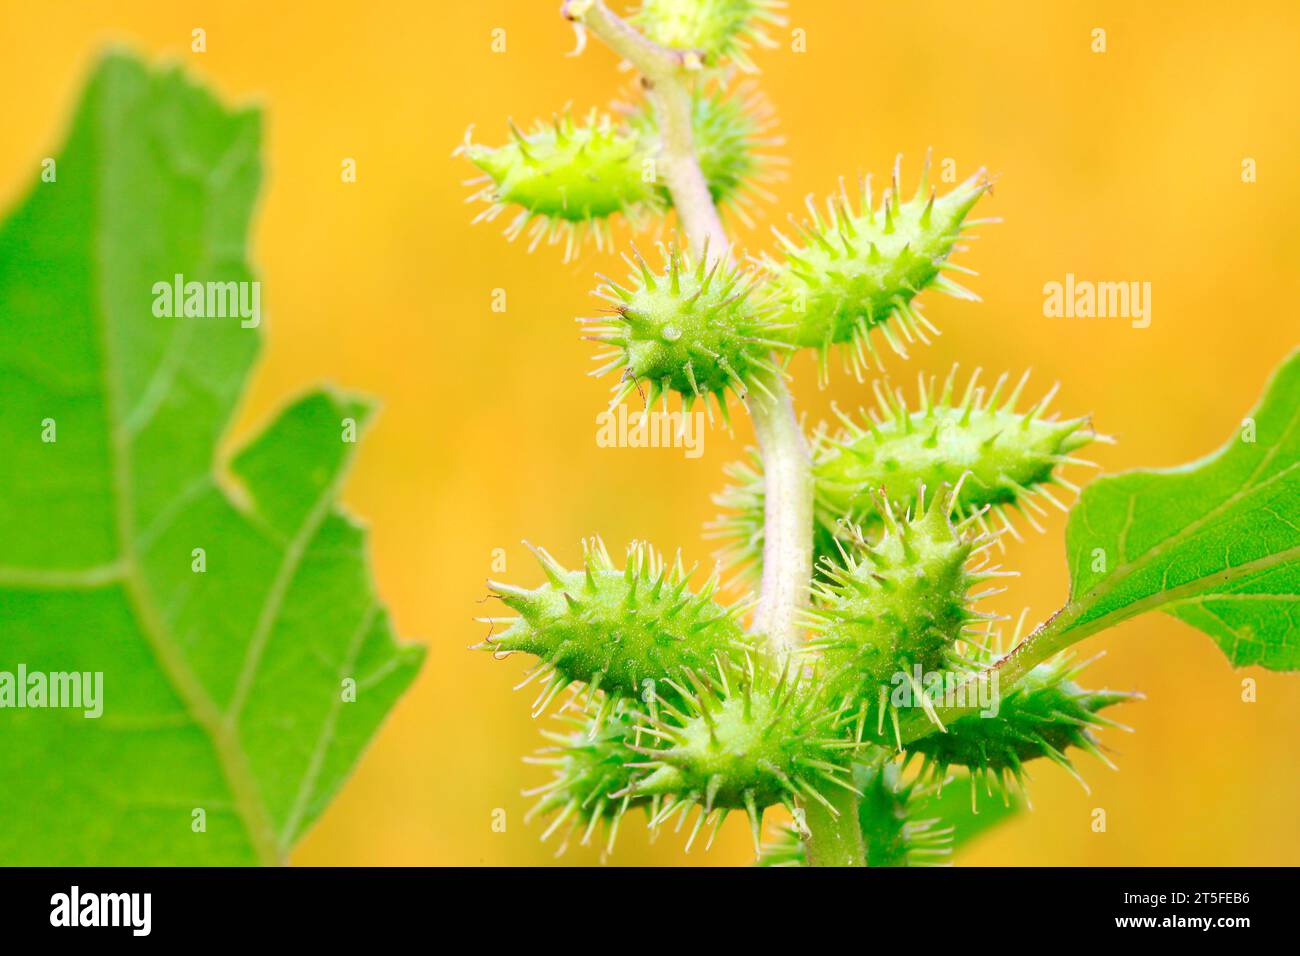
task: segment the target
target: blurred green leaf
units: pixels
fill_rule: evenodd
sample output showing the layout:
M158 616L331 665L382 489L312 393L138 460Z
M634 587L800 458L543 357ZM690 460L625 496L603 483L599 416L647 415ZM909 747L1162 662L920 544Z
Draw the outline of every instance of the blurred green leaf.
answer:
M215 453L259 347L259 331L241 318L167 318L154 315L154 283L186 280L247 283L246 236L259 182L259 115L228 111L174 70L153 73L126 55L112 55L97 66L50 181L38 182L0 228L0 561L0 672L103 672L102 718L67 709L0 709L0 864L234 864L279 862L335 794L381 721L418 670L422 649L397 643L369 579L363 532L334 505L353 450L346 421L361 429L371 408L359 399L322 391L296 401L220 472ZM343 699L347 681L356 681L355 703Z
M1002 788L987 792L977 783L979 790L973 801L969 775L962 774L946 783L942 789L932 795L923 810L923 816L936 816L943 826L952 828L952 848L955 854L977 838L1026 809L1023 798Z

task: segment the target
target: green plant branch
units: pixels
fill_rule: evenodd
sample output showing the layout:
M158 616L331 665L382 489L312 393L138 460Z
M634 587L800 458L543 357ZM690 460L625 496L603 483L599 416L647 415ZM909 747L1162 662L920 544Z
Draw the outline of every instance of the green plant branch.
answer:
M1070 632L1070 625L1078 613L1070 603L1040 625L995 664L993 669L997 674L999 695L1006 693L1036 666L1070 645L1104 628L1120 622L1101 619L1086 628ZM941 731L932 718L920 713L910 713L899 722L899 740L905 744ZM940 723L946 725L962 717L979 712L983 708L977 702L964 706L936 706L933 713ZM973 694L975 678L966 684ZM1062 638L1067 632L1071 633L1069 641ZM978 696L966 699L978 700Z
M765 635L778 656L794 650L801 642L798 618L800 609L807 604L812 567L813 487L810 456L806 440L795 414L789 390L778 376L766 383L771 396L752 393L748 402L763 462L764 486L764 547L759 602L754 615L754 630Z
M702 65L697 53L662 46L651 41L607 7L603 0L563 0L560 14L580 29L587 28L599 37L611 50L624 58L648 80L653 82L665 79L687 68L697 69ZM583 49L585 42L580 40L578 52Z
M560 13L579 29L589 29L613 51L633 65L641 73L648 97L655 111L661 134L660 173L670 193L693 256L723 258L729 255L730 245L708 186L696 157L692 132L690 74L700 69L702 62L697 53L664 47L652 42L607 7L602 0L565 0Z
M769 376L763 383L768 395L753 390L747 400L765 466L765 528L764 567L753 629L766 637L778 660L799 644L798 610L807 602L811 568L812 503L813 493L810 455L786 384L780 376ZM693 255L729 256L730 244L699 164L692 139L690 73L700 65L698 55L653 44L599 0L565 0L561 13L567 20L589 30L643 74L662 134L661 153L662 171Z
M692 255L698 258L727 259L730 254L730 244L708 186L695 155L691 116L691 95L688 82L680 75L669 80L649 83L646 93L654 107L660 126L662 138L660 160L662 177L673 198L674 206L690 245Z
M804 803L805 841L809 865L825 867L860 867L865 865L865 849L858 814L858 797L853 792L833 787L830 792L822 792L824 796L833 807L835 812L815 799Z
M799 610L807 604L811 576L813 487L810 452L783 376L769 375L746 399L758 441L765 473L764 556L762 579L751 630L764 636L775 660L781 663L800 643ZM693 256L722 259L730 257L730 243L698 161L692 134L690 75L702 65L699 55L691 51L673 50L651 42L599 0L565 0L560 13L579 29L587 29L640 71L661 131L660 168ZM863 855L854 794L846 792L826 795L839 816L814 800L807 801L810 858L818 865L863 865Z
M996 664L999 694L1009 691L1035 667L1074 644L1141 614L1174 604L1202 593L1210 586L1226 584L1239 577L1300 559L1300 549L1290 549L1189 581L1176 588L1159 592L1078 625L1078 619L1102 596L1120 583L1131 566L1125 566L1080 598L1072 600L1040 625ZM907 743L940 731L932 721L920 715L910 715L899 723L902 743ZM981 710L980 704L961 707L936 707L936 716L945 724Z

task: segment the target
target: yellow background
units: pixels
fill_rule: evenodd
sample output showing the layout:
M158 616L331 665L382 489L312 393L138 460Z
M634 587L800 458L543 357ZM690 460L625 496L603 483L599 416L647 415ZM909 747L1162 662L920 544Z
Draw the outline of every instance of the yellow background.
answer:
M550 861L518 791L545 778L519 760L538 740L525 695L510 692L523 666L466 650L485 633L476 623L493 549L505 548L509 579L532 586L540 577L518 541L525 536L573 562L580 536L600 532L617 551L639 536L707 561L711 544L700 537L723 466L752 438L743 419L734 438L713 430L698 461L676 451L597 448L594 419L612 383L584 377L592 347L578 340L572 316L594 312L593 273L622 267L594 254L565 267L555 248L528 255L462 204L470 167L449 155L471 122L484 142L501 140L507 115L524 122L560 107L602 105L628 81L602 47L566 59L574 38L551 0L349 3L0 1L0 193L6 206L57 142L94 54L109 40L184 62L226 97L266 104L268 178L252 247L269 314L264 353L232 444L290 395L325 379L381 397L385 411L364 444L345 501L371 528L374 576L402 634L430 644L429 662L338 799L293 857L301 864L524 864ZM780 115L791 170L765 220L780 223L811 190L823 195L841 174L886 173L900 150L909 182L927 145L967 174L983 163L1000 178L976 214L1005 217L957 261L977 269L982 305L924 296L943 339L890 368L904 379L960 361L995 373L1032 366L1039 390L1060 379L1062 412L1090 412L1120 443L1095 454L1108 470L1181 463L1218 448L1259 395L1268 373L1300 338L1300 187L1296 103L1300 9L1294 2L843 2L795 0L790 26L806 30L807 53L761 53L762 83ZM1110 653L1090 671L1094 683L1145 690L1150 699L1115 712L1136 734L1107 733L1121 772L1080 757L1092 796L1054 766L1035 767L1034 811L983 840L963 857L968 864L1294 864L1300 862L1299 679L1252 670L1235 673L1206 636L1159 614L1128 623L1084 647ZM1151 281L1153 325L1044 319L1042 286L1070 272L1083 279ZM1046 615L1064 598L1063 519L1054 515L1046 533L1010 550L1008 564L1023 572L1001 609ZM652 845L629 824L615 859L622 863L681 863L681 839L669 833ZM815 422L834 398L856 406L863 391L841 374L822 392L799 362L798 400ZM700 863L746 863L749 837L734 820ZM735 234L751 250L771 246L765 224ZM359 183L340 183L342 158L357 158ZM1258 703L1241 702L1243 677L1258 679ZM207 53L189 52L192 28L207 30ZM489 311L492 289L507 290L508 312ZM1258 183L1241 182L1244 157L1257 160ZM506 29L507 53L490 52L494 27ZM1090 829L1094 807L1108 811L1107 832ZM1107 52L1089 51L1096 27L1107 30ZM507 832L492 832L492 810L506 809ZM565 862L593 862L596 853L570 851Z

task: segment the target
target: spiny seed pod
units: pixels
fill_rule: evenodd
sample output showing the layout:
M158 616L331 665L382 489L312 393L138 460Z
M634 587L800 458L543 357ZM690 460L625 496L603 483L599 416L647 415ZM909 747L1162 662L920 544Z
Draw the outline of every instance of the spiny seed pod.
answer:
M1060 421L1046 413L1056 387L1026 411L1015 410L1030 373L1026 372L1004 400L1002 396L1009 377L1004 373L987 393L978 383L981 369L976 369L959 400L954 401L955 364L937 395L935 379L920 376L920 407L909 411L900 391L874 384L879 414L862 411L857 421L834 408L845 429L837 436L819 441L814 468L819 521L832 528L839 519L868 524L878 521L874 493L880 488L901 509L911 508L913 491L921 484L960 486L955 503L959 517L975 516L985 530L991 530L983 514L994 507L1005 529L1019 537L1005 510L1015 508L1036 530L1043 530L1034 516L1046 514L1043 501L1064 512L1065 506L1049 489L1054 485L1076 494L1079 488L1059 474L1061 464L1092 464L1070 456L1089 442L1110 440L1094 432L1087 417Z
M590 700L603 690L601 710L606 712L615 698L638 698L658 681L747 650L751 646L740 623L744 607L720 605L712 599L719 583L716 572L697 595L687 588L693 569L684 569L679 555L671 567L647 544L633 543L623 568L616 567L599 538L584 542L584 567L568 571L543 549L530 547L545 572L547 583L531 590L489 580L493 594L521 615L517 618L484 618L492 626L509 625L500 636L490 636L479 646L503 656L522 651L540 659L520 686L542 680L533 715L540 714L561 690L578 680L587 684Z
M754 195L766 201L774 201L775 196L760 185L780 178L775 168L784 161L763 151L783 144L782 139L769 133L775 124L774 111L766 99L756 88L746 87L731 96L719 85L695 95L692 102L693 141L698 161L714 201L734 213L745 225L753 227ZM627 110L629 126L642 138L644 156L653 157L659 150L659 128L653 109L644 101L639 107ZM658 184L660 199L668 206L673 200L661 179Z
M807 867L807 853L800 830L794 825L787 824L779 827L774 838L763 843L755 864L762 867Z
M612 852L621 820L630 808L644 805L652 815L658 808L658 804L632 795L628 789L647 772L637 764L643 758L630 747L643 745L632 717L621 711L602 718L560 717L575 728L566 733L542 731L552 744L537 751L527 762L554 768L551 782L524 793L539 798L525 818L552 816L551 821L542 835L543 841L569 823L557 855L562 854L575 834L580 831L580 845L588 845L595 830L602 825L606 832L602 855Z
M816 800L837 813L819 790L834 785L853 791L846 756L859 745L839 738L836 731L845 714L822 705L800 677L798 664L777 676L755 667L751 657L742 664L720 658L711 671L686 671L686 683L670 682L676 694L675 704L662 699L644 731L662 742L657 748L644 750L645 763L653 772L633 787L633 794L665 797L665 803L651 823L657 825L680 813L679 829L694 808L701 808L690 838L712 817L714 834L730 811L744 809L749 817L756 853L760 850L761 821L764 809L779 803L794 811L794 800Z
M629 288L607 279L595 293L616 307L611 316L582 320L590 337L617 347L595 358L602 365L591 374L599 376L621 368L624 372L610 405L616 405L644 382L649 386L648 405L669 390L679 393L688 411L696 399L713 396L725 419L728 415L725 397L729 389L743 397L752 388L769 394L762 378L782 374L772 359L773 349L789 348L772 337L780 328L774 323L775 305L755 283L753 273L716 259L710 263L706 252L694 267L685 252L665 250L666 271L655 274L638 253Z
M912 302L917 293L930 286L959 298L976 299L975 295L940 273L944 271L971 272L946 261L966 226L966 213L991 186L982 170L944 196L937 198L929 183L928 153L918 189L911 201L902 202L896 162L892 188L886 191L879 211L874 210L870 177L863 178L860 210L854 213L842 180L839 193L827 199L827 219L824 223L810 197L807 205L811 221L796 225L802 244L777 233L786 254L783 262L765 259L778 295L794 323L784 336L794 345L821 349L820 373L825 380L830 345L846 344L845 361L859 378L869 355L877 368L882 368L871 334L877 328L895 353L906 357L904 343L929 342L929 334L939 334Z
M949 519L957 493L954 489L926 504L925 488L919 488L913 513L898 517L886 498L879 499L884 531L874 547L864 543L843 553L843 567L827 568L830 581L815 588L816 605L807 612L807 624L816 633L808 649L822 651L822 691L830 701L843 701L857 715L859 740L869 718L874 714L877 736L882 736L887 713L898 736L898 715L891 698L893 689L905 680L929 715L937 721L928 697L917 684L915 671L936 672L960 663L955 646L966 634L994 616L973 610L974 603L1003 589L997 588L969 595L974 585L1010 574L986 565L990 537L965 533L970 523L954 526Z
M775 49L776 43L763 28L784 26L788 21L778 12L785 7L784 0L645 0L631 20L652 40L660 45L699 52L710 66L731 62L744 72L753 73L758 69L748 54L754 44Z
M1077 494L1078 487L1059 473L1063 464L1095 465L1073 454L1092 441L1109 442L1110 437L1096 434L1087 418L1060 420L1046 412L1055 389L1026 411L1015 410L1029 373L1003 398L1008 376L1004 373L988 391L978 384L980 369L976 369L960 399L954 400L955 365L938 393L934 378L921 376L918 408L909 411L900 391L874 384L878 409L860 411L856 420L832 405L844 429L832 437L823 426L812 438L815 506L814 556L818 566L839 559L834 539L854 524L870 537L879 531L878 494L880 488L899 511L913 508L916 487L959 486L955 515L974 518L983 531L993 531L992 515L1000 528L1019 540L1020 534L1007 511L1015 509L1032 527L1042 530L1038 517L1047 513L1044 503L1065 510L1053 487ZM718 555L729 564L755 569L761 560L763 540L763 477L760 459L753 453L750 459L727 469L733 483L714 500L726 513L710 526L711 535L727 541Z
M1007 787L1014 780L1023 791L1026 775L1024 763L1044 756L1061 766L1089 790L1066 752L1072 747L1091 752L1111 768L1115 767L1099 748L1094 729L1101 726L1130 729L1100 715L1102 709L1141 697L1140 693L1083 689L1073 681L1090 661L1071 665L1072 653L1037 665L1010 690L999 693L996 716L968 715L951 722L944 730L907 744L909 760L918 755L925 759L924 776L935 781L943 780L950 766L969 767L972 781L972 803L976 800L977 783L982 780L989 795L999 789L1007 799ZM977 652L977 662L986 674L1001 653L986 647Z
M864 794L859 806L859 819L868 866L891 867L919 867L944 865L951 856L953 829L932 813L930 802L937 789L932 785L923 785L916 780L904 781L899 763L892 761L881 764L854 767L854 783Z
M642 138L593 111L580 125L567 114L549 123L538 122L528 134L511 125L512 141L495 149L472 143L467 132L465 143L457 149L487 175L469 183L481 187L467 201L483 200L491 204L473 220L493 221L510 206L519 207L505 232L510 241L528 230L531 251L544 240L565 243L565 261L571 260L581 239L590 232L600 250L611 244L607 219L620 212L636 223L644 214L662 207L659 190L641 167Z

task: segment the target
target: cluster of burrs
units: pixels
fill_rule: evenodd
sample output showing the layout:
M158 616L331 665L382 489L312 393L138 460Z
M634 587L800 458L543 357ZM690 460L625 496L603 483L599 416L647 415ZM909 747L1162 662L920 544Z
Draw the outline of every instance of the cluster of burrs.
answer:
M794 651L778 650L746 621L754 601L721 602L718 571L696 587L694 569L635 542L618 563L598 539L587 540L575 569L534 548L545 579L531 588L490 581L491 593L518 616L490 618L484 649L533 658L520 686L535 686L534 716L553 708L564 725L532 760L553 769L532 810L565 845L598 841L607 853L628 814L641 814L651 830L686 830L688 850L707 831L709 844L728 814L744 812L758 852L765 810L782 807L794 822L763 857L767 863L807 863L805 816L814 812L839 821L850 805L869 866L946 863L961 821L943 789L956 777L969 780L973 809L980 790L1019 803L1027 764L1040 758L1073 769L1071 750L1100 752L1095 730L1111 722L1099 712L1131 696L1077 685L1078 667L1060 657L1038 665L981 709L952 704L952 691L998 690L1001 615L980 608L1003 590L993 554L1077 488L1061 473L1096 436L1087 418L1059 418L1048 409L1056 389L1035 402L1023 400L1027 376L982 384L978 370L959 385L955 367L942 381L922 375L915 404L885 378L874 382L875 408L843 413L811 434L813 569L808 606L798 621L808 639ZM638 394L649 406L675 393L688 411L698 403L727 419L730 399L771 400L796 353L813 349L824 383L834 348L856 380L939 333L917 302L928 288L967 301L977 297L953 278L971 271L951 261L980 222L969 214L992 185L982 169L960 183L945 162L941 196L927 155L916 187L904 194L898 161L879 195L865 176L852 196L846 183L777 235L775 251L746 258L717 249L690 256L678 241L661 242L654 266L633 246L628 280L600 279L601 315L582 319L585 337L602 345L594 375L616 374L613 404ZM609 250L616 220L639 230L673 210L674 194L663 177L666 141L659 114L644 102L518 129L498 148L465 141L460 150L481 172L472 200L487 202L480 219L510 214L509 236L564 243L567 259L587 234ZM645 0L628 22L699 77L688 86L690 139L707 192L724 214L750 222L759 182L775 173L771 111L753 90L730 92L727 84L783 21L775 0ZM728 512L712 528L727 562L760 572L768 510L764 472L756 457L731 469L734 485L718 499ZM565 13L576 23L595 7L612 16L597 0L568 0ZM663 113L680 130L688 125L684 108Z
M535 717L567 690L558 714L570 727L534 759L556 768L533 812L554 815L546 835L562 830L588 844L604 823L606 851L627 812L642 809L651 829L689 827L688 849L706 827L711 837L731 811L745 811L758 849L764 810L779 805L793 814L812 800L837 813L825 794L838 788L854 793L878 814L921 805L920 796L940 788L955 767L991 792L1024 778L1023 764L1042 757L1073 769L1066 752L1073 748L1099 753L1093 730L1109 722L1098 712L1132 695L1083 689L1073 682L1080 668L1059 659L1041 665L1001 697L996 716L964 715L945 726L936 709L946 688L987 678L1002 655L989 636L1001 617L974 607L1002 590L996 583L1008 574L993 565L990 552L998 533L984 531L975 513L953 520L962 499L960 485L931 496L920 486L906 511L879 492L877 534L871 538L860 526L837 544L838 560L827 563L804 622L812 638L795 654L775 660L743 626L744 604L724 605L717 600L717 572L696 592L680 557L670 564L644 543L633 544L620 567L597 539L585 543L583 566L570 571L541 549L534 549L547 580L532 590L491 581L492 591L519 616L485 619L494 630L481 646L502 656L520 652L536 659L520 686L539 682ZM922 759L920 778L888 778L894 801L867 801L860 768L884 753ZM920 859L912 849L936 848L943 826L919 827L920 816L894 821L909 836L890 860ZM899 714L909 706L927 717L935 733L903 737Z

